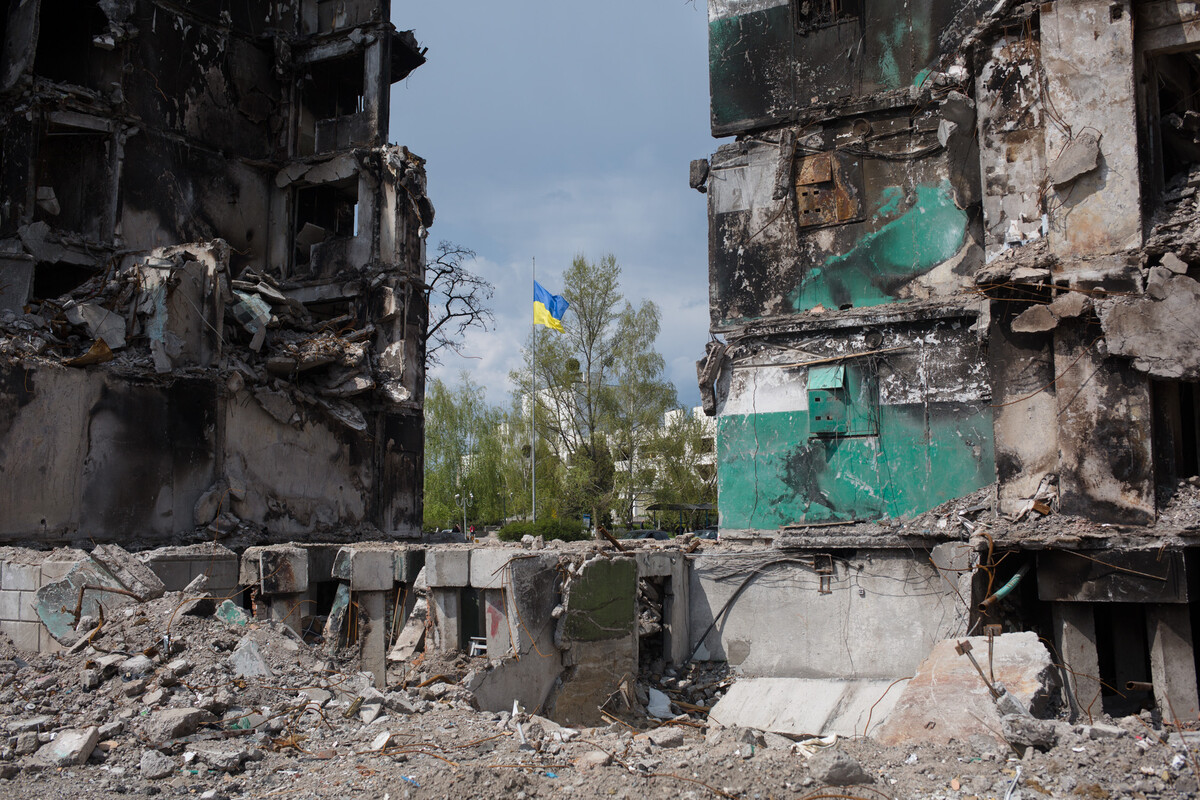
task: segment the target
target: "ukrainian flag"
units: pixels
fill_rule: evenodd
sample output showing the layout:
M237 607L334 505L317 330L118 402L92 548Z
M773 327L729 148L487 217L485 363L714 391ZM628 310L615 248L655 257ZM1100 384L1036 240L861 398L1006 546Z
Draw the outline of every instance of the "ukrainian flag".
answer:
M561 296L553 295L541 286L538 282L534 281L534 302L533 321L535 325L541 324L560 332L565 332L561 322L562 318L569 306L568 302Z

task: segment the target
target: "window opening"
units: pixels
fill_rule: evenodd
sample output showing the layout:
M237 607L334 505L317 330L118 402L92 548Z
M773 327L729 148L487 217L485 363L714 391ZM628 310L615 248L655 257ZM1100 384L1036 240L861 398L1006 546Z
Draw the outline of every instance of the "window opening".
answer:
M358 181L356 176L343 181L302 188L297 191L296 218L296 265L306 265L311 263L311 249L328 240L352 238L355 234L358 212Z
M802 36L815 30L858 18L861 14L862 8L861 0L793 0L792 5L793 18L796 32Z
M343 57L320 62L312 66L301 87L302 105L298 136L300 155L308 155L358 143L362 136L355 122L356 116L365 110L365 92L364 60L361 54L355 53Z
M486 642L486 631L484 619L482 590L463 586L460 590L460 612L459 649L465 652L471 652L472 640L482 639Z
M60 126L51 126L39 140L36 169L37 200L34 211L34 220L43 221L57 229L78 233L93 241L101 241L104 234L106 210L109 204L108 134Z
M104 53L92 41L109 29L108 19L96 2L81 3L76 0L41 0L41 8L38 40L34 63L35 75L57 82L70 83L98 90L103 88L106 73Z

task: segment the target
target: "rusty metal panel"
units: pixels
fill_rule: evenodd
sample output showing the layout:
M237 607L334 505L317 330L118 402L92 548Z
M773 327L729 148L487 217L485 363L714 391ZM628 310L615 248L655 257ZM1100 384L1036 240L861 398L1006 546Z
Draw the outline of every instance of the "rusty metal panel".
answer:
M1071 551L1039 552L1037 560L1038 588L1039 598L1044 601L1091 602L1185 603L1189 600L1185 560L1181 551L1151 551L1086 553Z
M859 162L832 153L821 153L796 159L796 172L797 223L799 227L808 227L841 224L862 218L862 205L860 189L861 169Z

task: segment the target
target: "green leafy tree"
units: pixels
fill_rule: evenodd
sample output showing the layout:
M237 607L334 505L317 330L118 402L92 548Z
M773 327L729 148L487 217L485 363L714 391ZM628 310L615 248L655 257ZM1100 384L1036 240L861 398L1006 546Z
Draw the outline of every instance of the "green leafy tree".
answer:
M535 328L524 352L526 369L510 376L522 398L534 397L537 423L539 516L547 510L569 517L588 511L597 522L623 507L617 463L628 464L626 456L640 432L675 402L675 388L663 377L664 361L652 348L659 329L659 310L651 301L634 308L620 292L620 268L614 256L609 255L594 263L579 255L564 275L563 295L571 306L563 321L565 333L560 334L541 327ZM542 460L541 442L547 448L549 459ZM543 481L554 493L545 494ZM536 395L530 377L536 376Z
M451 387L436 378L427 387L425 406L426 432L424 523L426 528L441 528L462 521L462 510L456 501L456 495L467 498L467 524L496 523L504 518L507 495L504 473L505 448L501 433L504 429L505 416L502 410L488 405L481 389L463 372L459 387Z
M664 504L711 504L715 507L718 501L716 479L714 430L711 424L688 409L681 408L670 414L666 423L648 443L647 448L653 468L654 502ZM702 513L690 521L693 526L704 522Z

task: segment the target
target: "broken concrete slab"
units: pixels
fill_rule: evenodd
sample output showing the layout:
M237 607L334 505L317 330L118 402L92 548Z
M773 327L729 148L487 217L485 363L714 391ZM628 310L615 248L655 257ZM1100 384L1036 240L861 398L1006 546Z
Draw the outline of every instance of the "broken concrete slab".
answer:
M906 686L887 719L873 735L883 744L896 745L916 741L945 744L953 740L967 742L977 739L1002 742L1000 715L988 689L968 658L955 652L958 640L946 640L938 643ZM1014 698L1036 715L1046 706L1056 680L1049 652L1034 632L1005 633L993 639L992 663L996 682L1002 684ZM968 637L977 658L987 659L989 640L985 637Z
M244 678L259 677L268 677L274 674L262 655L259 646L254 640L244 636L228 659L235 676Z
M428 601L422 596L417 601L407 619L393 647L386 658L390 662L405 662L411 660L418 653L423 651L428 621Z
M1108 300L1099 304L1098 311L1109 355L1130 358L1134 368L1157 378L1192 380L1200 380L1200 329L1182 321L1200 319L1200 283L1185 275L1176 274L1164 268L1154 268L1160 272L1161 299L1125 297Z
M1065 146L1060 154L1048 165L1048 175L1051 183L1055 186L1061 186L1097 168L1100 155L1099 139L1092 131L1084 130L1076 136Z
M1058 320L1047 305L1033 305L1014 318L1011 324L1012 331L1019 333L1032 333L1049 331L1057 326Z
M194 733L201 724L213 722L217 719L205 709L188 707L186 708L172 708L154 712L144 723L143 730L148 739L153 742L164 742Z
M53 741L41 747L33 757L36 763L53 767L65 767L82 765L87 761L99 741L99 729L95 725L81 730L67 730L58 732Z
M117 544L101 544L96 546L90 555L127 589L135 594L142 601L154 599L162 596L165 591L165 586L155 573L132 554Z
M111 350L117 350L125 347L126 320L123 316L96 303L80 303L66 310L65 315L69 322L85 327L92 339L102 339Z
M75 629L80 618L85 616L100 618L101 607L110 610L136 602L126 592L127 590L98 563L89 559L78 563L60 580L45 584L36 591L36 611L39 619L53 638L64 646L70 647L80 638Z
M779 678L744 678L735 682L709 712L709 722L728 728L739 727L795 736L824 736L832 734L845 737L867 736L879 728L899 699L906 681Z
M1048 307L1051 314L1058 320L1080 317L1092 311L1092 301L1085 293L1072 291L1063 293L1054 299Z

